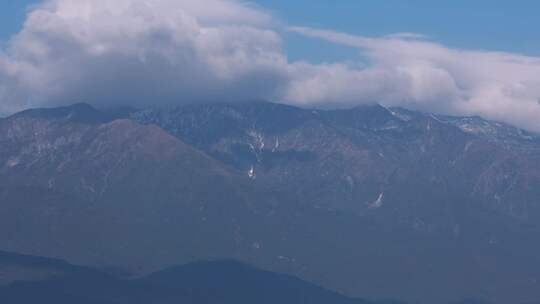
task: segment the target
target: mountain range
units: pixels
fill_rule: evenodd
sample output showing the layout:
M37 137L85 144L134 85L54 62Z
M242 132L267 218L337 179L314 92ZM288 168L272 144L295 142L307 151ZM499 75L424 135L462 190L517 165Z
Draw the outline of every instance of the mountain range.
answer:
M157 271L202 260L235 260L269 271L287 274L352 298L396 299L417 303L447 303L467 298L483 299L493 303L533 303L540 299L540 142L539 135L477 117L454 117L372 105L343 110L305 109L265 102L182 105L173 107L98 109L86 104L47 109L30 109L0 120L0 250L61 259L87 266L113 277L150 279Z

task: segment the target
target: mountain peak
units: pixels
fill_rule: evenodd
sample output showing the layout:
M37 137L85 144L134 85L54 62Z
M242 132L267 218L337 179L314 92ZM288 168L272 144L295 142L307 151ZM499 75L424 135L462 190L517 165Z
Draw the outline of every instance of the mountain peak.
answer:
M41 119L58 119L73 122L91 124L108 122L112 119L109 115L98 110L89 104L85 103L77 103L72 105L54 108L45 108L31 109L20 112L9 117L12 118L18 118L25 117Z

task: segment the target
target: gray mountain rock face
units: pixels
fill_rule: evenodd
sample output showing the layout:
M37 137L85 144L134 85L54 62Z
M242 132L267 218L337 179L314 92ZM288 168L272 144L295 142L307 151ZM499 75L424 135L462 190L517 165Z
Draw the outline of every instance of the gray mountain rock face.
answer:
M121 112L99 111L86 105L44 110L31 110L0 120L0 250L67 259L73 263L118 270L137 275L201 259L236 259L265 269L290 274L350 296L400 299L423 303L449 302L469 297L501 303L531 302L540 299L540 148L539 136L504 125L475 118L451 117L373 106L327 111L264 103L189 105L169 108L129 109Z

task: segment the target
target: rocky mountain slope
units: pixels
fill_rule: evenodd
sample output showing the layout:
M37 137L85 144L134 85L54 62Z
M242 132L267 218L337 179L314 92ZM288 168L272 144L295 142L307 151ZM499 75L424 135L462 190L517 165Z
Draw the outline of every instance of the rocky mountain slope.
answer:
M200 259L237 259L265 269L291 274L350 296L401 299L424 303L444 303L469 297L491 300L496 303L529 302L540 299L540 228L540 144L536 135L478 118L440 116L378 106L365 106L347 110L310 110L268 103L190 105L168 108L98 111L86 105L44 110L28 110L0 121L0 249L66 259L71 262L139 275Z
M313 205L331 209L346 208L361 213L376 207L379 198L388 200L394 184L405 184L397 188L411 188L408 183L415 182L415 192L425 198L426 192L418 191L417 186L428 188L439 197L463 196L460 200L474 200L507 215L515 217L528 217L540 214L534 205L540 194L537 187L531 186L540 181L538 160L540 156L540 141L537 136L511 127L474 118L440 117L398 109L386 109L380 106L359 107L351 110L321 111L304 110L275 104L260 103L256 104L187 106L167 109L135 111L130 117L144 124L155 124L177 137L267 185L289 188L285 192L300 192L301 198ZM401 191L396 196L404 197Z
M244 179L218 162L155 126L144 126L129 120L110 120L83 104L66 109L41 110L21 113L0 122L1 161L0 178L1 239L3 249L37 255L68 258L74 262L124 268L134 273L156 270L178 261L213 257L215 245L221 254L237 249L235 237L246 229L248 236L253 226L248 223L256 220L257 206L253 206L252 190L245 187ZM248 222L236 221L235 215ZM204 224L212 220L213 225Z

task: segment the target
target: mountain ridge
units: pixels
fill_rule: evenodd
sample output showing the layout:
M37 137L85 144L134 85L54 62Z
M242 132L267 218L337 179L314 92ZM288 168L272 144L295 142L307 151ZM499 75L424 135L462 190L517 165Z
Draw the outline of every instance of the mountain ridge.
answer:
M369 301L345 297L339 294L305 282L291 276L259 270L244 263L230 260L200 261L180 266L170 267L141 278L131 279L118 278L92 268L71 265L63 261L31 256L26 256L0 251L0 274L9 275L5 270L8 264L19 271L16 267L25 267L32 266L36 269L48 269L50 275L39 278L31 278L0 284L0 298L14 304L34 303L40 300L54 301L58 304L79 303L93 303L97 304L112 303L177 303L181 301L197 304L224 303L279 303L388 304L399 304L393 301Z
M499 304L515 300L527 302L538 298L540 246L534 241L540 234L539 220L540 172L536 143L510 143L479 134L470 134L436 116L369 105L349 110L309 110L269 103L217 104L112 111L115 115L97 113L85 106L50 111L55 115L32 110L0 121L0 249L65 259L76 264L117 268L139 275L201 259L234 259L263 269L292 275L346 295L373 298L389 297L423 303L446 302L469 297L485 298ZM100 119L88 119L88 112Z

